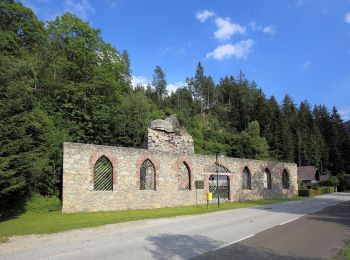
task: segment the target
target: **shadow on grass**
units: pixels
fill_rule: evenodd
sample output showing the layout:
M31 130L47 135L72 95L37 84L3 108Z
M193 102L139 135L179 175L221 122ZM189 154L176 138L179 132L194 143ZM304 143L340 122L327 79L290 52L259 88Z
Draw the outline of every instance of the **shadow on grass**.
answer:
M14 200L10 203L6 204L4 203L0 203L0 222L2 222L8 220L17 218L17 217L26 212L25 206L27 197L26 199L22 200Z

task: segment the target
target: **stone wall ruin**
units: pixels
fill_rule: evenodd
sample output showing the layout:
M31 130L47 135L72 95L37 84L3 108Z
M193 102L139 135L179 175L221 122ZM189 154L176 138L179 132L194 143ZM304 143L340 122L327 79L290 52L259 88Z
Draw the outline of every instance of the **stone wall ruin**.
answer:
M145 135L142 149L75 143L64 143L63 168L63 212L83 212L154 208L201 204L206 202L206 194L209 190L210 176L216 172L215 156L194 154L193 138L182 128L174 118L165 120L156 120L152 122ZM219 167L226 170L219 172L220 176L225 176L229 185L228 198L224 201L234 201L297 196L297 166L293 163L253 160L224 157L219 157ZM102 157L106 157L110 163L103 166L99 176L110 174L108 181L108 190L95 190L96 185L96 163ZM251 183L249 189L244 189L242 185L243 181L242 174L245 169L249 171ZM153 185L146 184L149 189L142 189L142 174L152 176ZM282 183L283 172L288 174L288 186ZM266 185L266 170L270 173L270 185ZM143 164L147 160L148 169L143 169ZM204 187L201 187L196 183L202 183ZM108 166L109 170L104 169Z

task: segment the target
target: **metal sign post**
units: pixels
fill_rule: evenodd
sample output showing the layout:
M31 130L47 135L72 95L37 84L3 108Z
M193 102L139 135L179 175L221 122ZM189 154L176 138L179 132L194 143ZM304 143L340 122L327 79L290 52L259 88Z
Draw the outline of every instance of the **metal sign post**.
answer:
M220 194L219 185L218 170L218 151L216 154L216 167L217 183L217 188L218 204L218 208L220 208Z

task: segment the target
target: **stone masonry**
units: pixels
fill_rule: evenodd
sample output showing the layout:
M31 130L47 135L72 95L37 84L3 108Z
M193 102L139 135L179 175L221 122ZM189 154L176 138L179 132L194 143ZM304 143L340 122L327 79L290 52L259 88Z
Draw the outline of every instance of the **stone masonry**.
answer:
M172 152L179 153L194 154L194 143L192 137L187 133L186 129L182 128L177 120L175 116L171 116L164 120L160 120L160 119L152 121L150 127L147 129L143 139L142 148L154 151L163 152Z
M74 143L64 143L63 169L63 212L83 212L154 208L201 204L206 203L206 193L209 189L209 176L214 172L207 172L215 162L215 156L199 155L194 154L193 141L186 131L175 132L178 128L174 129L174 123L168 123L171 127L166 130L155 127L153 121L153 127L148 128L144 145L149 149L141 149ZM297 166L293 163L253 160L224 157L219 157L219 163L229 169L230 173L219 173L229 177L229 201L234 201L297 196ZM94 191L94 165L101 156L106 156L110 161L113 167L113 191ZM147 158L153 163L156 173L156 190L140 190L140 167ZM191 190L178 190L178 179L180 168L185 162L190 172ZM249 169L251 176L251 189L242 189L242 172L245 166ZM262 179L266 167L271 173L271 189L264 188ZM282 189L282 173L285 169L289 174L289 189ZM195 181L204 181L204 189L196 189Z

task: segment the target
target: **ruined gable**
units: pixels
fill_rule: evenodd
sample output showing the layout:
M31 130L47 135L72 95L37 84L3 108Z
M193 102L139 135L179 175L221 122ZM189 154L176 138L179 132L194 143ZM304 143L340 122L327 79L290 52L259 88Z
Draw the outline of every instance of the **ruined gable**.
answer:
M147 149L152 151L163 152L179 153L194 154L194 145L193 138L188 133L185 128L181 127L176 117L177 116L172 115L164 120L158 119L151 122L150 126L146 130L142 144L142 148Z

